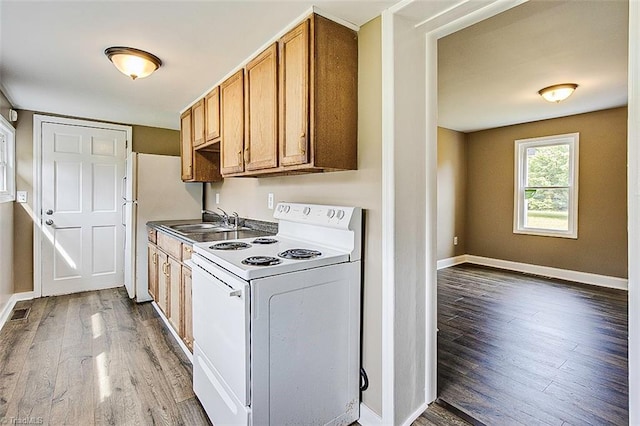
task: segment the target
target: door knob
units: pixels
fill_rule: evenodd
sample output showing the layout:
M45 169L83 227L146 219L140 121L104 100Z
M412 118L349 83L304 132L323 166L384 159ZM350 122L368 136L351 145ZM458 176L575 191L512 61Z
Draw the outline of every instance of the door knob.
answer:
M53 214L53 210L49 209L45 212L47 215L51 215Z
M54 221L51 219L47 219L45 223L50 226L54 224Z

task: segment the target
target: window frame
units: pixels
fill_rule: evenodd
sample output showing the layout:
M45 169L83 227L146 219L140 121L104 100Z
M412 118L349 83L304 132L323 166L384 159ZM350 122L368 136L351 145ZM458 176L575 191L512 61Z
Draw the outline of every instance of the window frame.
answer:
M579 133L573 133L515 140L515 160L514 175L515 179L514 190L514 216L513 233L530 235L578 239L578 182L579 160ZM556 145L567 144L569 148L569 181L568 230L557 230L527 227L525 225L525 195L527 158L526 153L528 148Z
M6 166L6 190L0 190L0 203L12 202L15 201L16 192L15 181L15 128L2 116L0 116L0 134L4 135L6 139L4 147L0 146L0 147L4 152L0 153L0 159L7 159L4 162Z

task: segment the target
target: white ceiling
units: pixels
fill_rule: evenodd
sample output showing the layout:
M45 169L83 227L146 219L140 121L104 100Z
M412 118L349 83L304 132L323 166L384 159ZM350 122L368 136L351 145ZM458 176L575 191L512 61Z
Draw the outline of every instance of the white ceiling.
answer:
M5 93L16 108L110 121L178 129L178 113L313 5L331 14L361 26L398 0L307 1L303 0L273 1L28 1L0 0L0 82ZM628 2L621 0L606 1L598 0L564 1L534 0L440 40L439 45L439 125L456 130L470 131L627 105L627 66ZM126 45L150 51L163 59L163 67L152 76L134 82L119 73L102 53L107 46ZM543 86L574 81L580 86L569 99L559 104L546 103L537 93ZM424 0L423 7L443 7L443 2Z
M607 1L551 1L545 0L526 3L439 40L439 126L466 132L622 106L627 104L628 2L619 0ZM573 95L559 104L547 103L536 93L540 89L554 84L571 82L580 85Z
M0 81L5 93L16 108L110 121L179 129L179 112L313 5L326 12L361 26L398 0L306 1L302 0L274 1L24 1L0 0ZM149 78L132 81L117 71L103 54L105 48L118 45L130 46L149 51L162 59L163 67Z

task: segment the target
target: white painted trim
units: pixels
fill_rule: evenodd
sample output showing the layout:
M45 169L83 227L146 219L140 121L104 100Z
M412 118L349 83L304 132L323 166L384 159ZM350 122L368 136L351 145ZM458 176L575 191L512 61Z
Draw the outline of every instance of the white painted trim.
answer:
M618 289L624 290L628 290L628 280L623 278L614 277L565 269L510 261L490 258L472 255L466 255L467 262L479 265L520 272L546 277L554 278L586 284Z
M436 80L425 80L425 141L426 145L424 162L425 166L425 270L425 349L424 357L425 367L425 405L434 401L437 397L437 356L438 352L437 337L438 326L437 321L437 224L437 175L438 171L437 154L438 125L437 121L438 109L438 85ZM425 75L438 75L437 37L432 34L425 34Z
M33 290L28 292L14 293L9 299L6 304L4 308L0 312L0 331L7 321L15 305L18 301L29 300L34 299L34 294Z
M395 413L394 403L395 377L394 361L395 357L395 338L394 333L395 317L395 194L394 163L395 159L394 134L395 105L394 94L394 15L389 11L384 11L381 16L381 24L382 50L381 54L382 70L382 192L382 256L381 260L382 274L382 355L382 418L383 424L393 424Z
M359 26L322 10L315 6L312 6L292 21L280 31L243 60L223 77L197 97L189 104L179 111L180 116L181 115L209 93L212 90L237 72L245 67L247 63L261 53L291 30L296 27L312 14L314 13L340 24L357 32L360 28Z
M191 363L193 363L193 356L187 347L163 313L155 301L150 302L154 308L171 333L174 338Z
M629 339L628 352L629 378L629 425L640 425L640 261L640 201L640 1L629 1L628 77L628 138L627 142L628 174L627 180L628 200L628 263L629 267L628 330Z
M429 404L425 402L406 419L402 424L404 426L411 426L414 421L425 411L427 410Z
M376 413L363 403L361 401L360 406L360 416L358 420L358 424L365 426L381 426L384 424L382 418L376 414Z
M42 297L41 253L42 225L42 216L41 212L42 208L42 185L41 181L42 167L42 133L41 131L43 123L48 123L69 125L123 131L126 133L127 146L125 154L125 161L132 148L132 126L92 121L51 116L38 114L34 114L33 119L33 197L34 208L32 214L32 219L34 224L33 239L33 266L34 282L33 284L35 297Z
M443 269L461 264L468 262L466 253L465 255L461 255L453 257L442 259L437 261L437 268L438 270Z

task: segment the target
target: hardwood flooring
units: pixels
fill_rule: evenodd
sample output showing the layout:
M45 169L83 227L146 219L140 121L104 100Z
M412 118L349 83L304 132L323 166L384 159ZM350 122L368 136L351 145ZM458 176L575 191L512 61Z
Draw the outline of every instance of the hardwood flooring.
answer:
M627 292L549 279L465 264L438 271L438 392L441 399L487 425L628 425L628 330Z
M210 425L208 419L192 391L192 366L150 304L137 304L129 300L124 289L120 288L19 302L16 308L31 308L27 319L7 322L0 333L0 424L89 425Z

